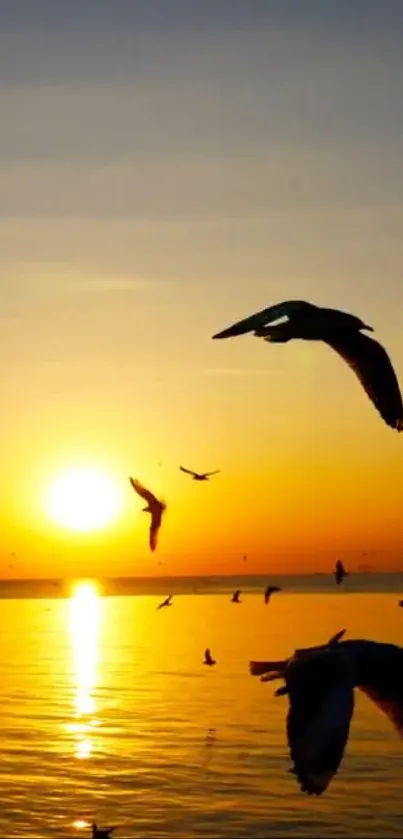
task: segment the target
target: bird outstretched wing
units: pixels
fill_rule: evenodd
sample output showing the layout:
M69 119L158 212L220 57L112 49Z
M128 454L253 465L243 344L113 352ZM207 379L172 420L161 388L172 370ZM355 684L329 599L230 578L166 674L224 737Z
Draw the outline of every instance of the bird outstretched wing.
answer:
M130 477L129 479L132 486L136 493L148 502L150 505L155 503L157 500L153 493L144 487L139 480Z
M221 339L233 337L255 331L257 329L280 318L287 317L293 313L301 310L305 308L317 308L305 301L297 300L289 300L272 306L258 312L232 325L219 333L214 335L212 339Z
M311 794L320 795L325 791L340 765L348 738L354 707L354 691L349 664L336 652L325 651L322 655L316 656L312 674L304 664L298 668L298 676L287 682L290 705L287 720L287 735L293 766L291 770L296 776L302 791ZM336 666L332 673L333 662Z
M355 373L368 396L387 425L399 431L403 431L403 403L398 381L390 359L383 346L367 335L354 331L347 331L329 335L326 339L326 343L339 354Z
M360 645L358 654L360 663L359 673L360 677L357 681L357 685L361 691L365 693L389 719L399 735L403 738L403 649L393 644L383 644L362 641L355 644Z
M192 470L190 470L182 466L180 466L179 469L183 472L190 475L195 476L199 475L198 474Z
M204 473L205 478L206 477L209 477L214 475L220 473L221 470L215 470L213 471Z
M160 529L162 519L162 515L165 509L165 505L160 502L156 500L152 507L151 514L150 537L149 538L150 550L155 551L157 546L159 529Z

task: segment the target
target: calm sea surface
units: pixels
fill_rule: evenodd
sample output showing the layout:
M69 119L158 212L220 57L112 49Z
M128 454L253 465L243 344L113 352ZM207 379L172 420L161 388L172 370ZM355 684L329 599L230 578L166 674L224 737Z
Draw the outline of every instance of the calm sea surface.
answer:
M289 655L295 647L320 643L345 626L349 636L403 643L403 610L396 605L403 592L403 578L366 575L347 579L344 591L337 590L331 578L281 579L284 589L265 607L257 588L270 580L245 578L238 585L245 591L241 605L230 604L228 593L239 579L200 581L172 581L158 584L164 595L174 592L173 607L157 611L160 595L99 596L91 583L79 582L69 598L3 599L0 604L1 801L0 837L83 837L90 834L88 824L117 825L116 837L337 837L400 837L403 832L403 745L386 718L359 691L349 744L338 775L321 799L305 797L288 771L290 765L285 736L286 698L274 698L274 684L262 684L248 675L249 658L276 658ZM202 665L203 650L209 645L218 665L210 670Z

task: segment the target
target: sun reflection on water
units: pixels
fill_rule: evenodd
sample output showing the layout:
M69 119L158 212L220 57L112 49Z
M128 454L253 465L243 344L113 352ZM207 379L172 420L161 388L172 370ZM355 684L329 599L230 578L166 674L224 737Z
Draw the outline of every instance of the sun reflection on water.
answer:
M98 644L101 612L101 600L96 585L91 582L84 582L77 585L69 604L70 631L74 664L75 694L74 701L75 715L75 721L68 725L68 730L75 734L75 753L77 758L82 759L90 757L93 750L93 732L99 723L95 716L96 710L96 705L93 693L97 683L98 674L97 669L99 654Z

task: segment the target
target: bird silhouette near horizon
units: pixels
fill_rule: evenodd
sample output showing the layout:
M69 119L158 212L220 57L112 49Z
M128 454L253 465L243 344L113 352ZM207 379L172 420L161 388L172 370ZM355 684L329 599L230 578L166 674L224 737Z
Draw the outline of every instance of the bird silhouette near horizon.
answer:
M95 823L91 825L92 829L92 839L110 839L112 832L116 830L116 827L104 829L99 828Z
M403 430L403 402L396 374L387 353L381 344L367 335L362 334L362 330L375 331L356 316L334 309L319 307L306 301L290 300L269 307L245 319L214 335L212 339L224 339L251 332L269 342L276 343L285 343L293 339L322 341L339 354L355 373L369 398L386 424L399 432ZM289 318L286 322L272 323L285 317Z
M277 586L267 586L267 587L264 594L264 602L266 606L269 602L272 594L276 593L281 591L281 588Z
M234 603L240 603L242 602L240 599L241 590L236 590L232 596L231 598L231 602Z
M172 604L172 595L169 595L168 597L157 606L157 610L159 610L165 607L171 606Z
M266 662L251 661L249 667L251 675L261 677L261 681L284 679L285 685L276 691L275 696L288 696L289 704L286 728L290 754L293 764L290 772L297 777L301 790L309 794L321 795L327 788L339 768L348 739L354 708L354 689L358 688L385 713L400 736L403 737L403 648L396 645L367 640L340 640L346 630L341 630L325 645L295 651L294 655L287 660Z
M192 476L192 479L196 481L206 481L212 476L219 473L222 470L216 470L211 472L199 473L188 469L180 465L179 469L183 472Z
M212 658L211 652L209 648L206 648L204 655L204 662L203 660L204 665L209 666L213 666L216 664L216 660Z
M337 560L334 571L334 575L337 585L340 585L343 581L345 577L349 576L349 572L347 572L343 563L341 560Z
M136 493L145 500L147 501L147 506L143 508L143 512L149 512L151 515L151 521L149 535L149 543L151 551L155 551L158 540L158 535L161 524L163 514L166 509L166 504L156 498L156 497L151 491L147 490L139 480L130 477L129 479L132 486Z

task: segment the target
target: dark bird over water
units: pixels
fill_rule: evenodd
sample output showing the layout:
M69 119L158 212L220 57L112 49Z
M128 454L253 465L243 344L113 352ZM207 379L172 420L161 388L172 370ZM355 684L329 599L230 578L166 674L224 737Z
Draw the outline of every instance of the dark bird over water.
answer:
M334 572L334 575L337 585L340 585L343 581L343 579L347 576L349 576L349 572L347 572L342 561L341 560L337 560Z
M268 586L265 591L264 596L264 601L266 606L269 603L271 595L277 592L281 591L281 588L277 586Z
M172 595L169 595L166 599L157 606L157 610L159 610L165 607L171 606L172 604Z
M136 479L130 478L130 483L137 494L147 501L147 505L142 511L151 513L151 521L149 538L150 550L154 552L157 546L158 534L161 524L163 514L166 508L166 504L159 500Z
M112 833L117 827L113 827L106 829L100 829L96 824L92 824L92 839L110 839Z
M251 332L269 342L276 343L284 343L294 339L322 341L336 351L353 370L370 399L387 425L398 431L403 431L403 402L397 378L388 355L381 345L367 335L362 334L362 330L374 331L357 317L338 310L319 307L305 301L291 300L273 306L254 314L213 336L214 339L222 339ZM285 317L289 319L284 322L268 325Z
M204 659L203 663L207 666L213 666L216 664L216 660L212 659L211 652L209 648L206 648L204 655Z
M231 602L234 603L239 603L241 602L240 599L241 590L236 590L233 595L231 599Z
M188 469L180 465L179 469L183 472L192 476L193 480L198 481L206 481L212 476L219 473L221 470L216 470L211 472L199 473Z
M276 691L277 696L288 695L287 737L293 766L290 771L296 775L302 791L310 794L321 795L327 788L339 768L348 739L354 708L354 687L358 688L386 714L399 735L403 738L403 648L395 645L366 640L354 640L340 641L343 631L333 638L331 643L321 646L297 650L289 660L273 662L250 662L250 673L255 676L260 675L262 680L284 679L285 685Z

